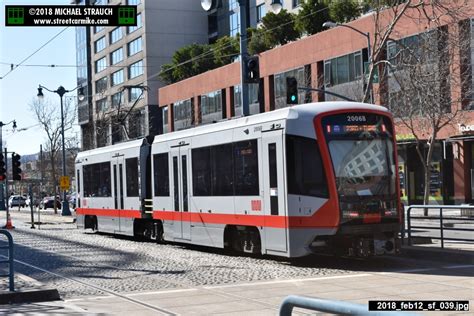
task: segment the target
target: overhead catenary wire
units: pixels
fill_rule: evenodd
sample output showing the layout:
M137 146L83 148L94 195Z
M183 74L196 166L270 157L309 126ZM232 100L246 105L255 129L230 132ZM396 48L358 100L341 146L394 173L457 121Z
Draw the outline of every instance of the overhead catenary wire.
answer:
M59 32L42 45L32 53L15 66L14 64L11 64L12 66L10 70L4 75L0 77L0 79L3 79L11 73L21 65L25 62L32 57L42 49L50 43L61 34L69 28L70 27L65 27Z
M219 51L230 47L234 44L222 44L222 45L213 47L208 51L189 59L182 62L164 70L163 69L158 72L153 74L146 78L146 80L150 80L155 78L159 76L164 73L171 71L177 68L192 62L200 60L209 59L213 59L213 57L207 57L217 51ZM48 67L52 68L61 67L74 67L79 68L88 66L68 65L56 65L52 64L36 65L22 65L23 63L41 49L67 29L69 27L66 27L47 42L36 51L18 64L2 62L0 64L9 65L13 65L12 69L8 73L2 77L0 79L2 79L14 70L21 66L36 67ZM264 31L260 34L255 34L252 36L262 36L275 30L283 27L288 25L293 22L291 21ZM328 10L328 8L324 8L310 13L301 17L303 18L309 17L322 12ZM125 65L109 65L103 69L112 68L123 68ZM223 57L228 57L235 56L235 53L230 55L222 56ZM139 66L145 68L148 66ZM244 41L248 42L249 38Z

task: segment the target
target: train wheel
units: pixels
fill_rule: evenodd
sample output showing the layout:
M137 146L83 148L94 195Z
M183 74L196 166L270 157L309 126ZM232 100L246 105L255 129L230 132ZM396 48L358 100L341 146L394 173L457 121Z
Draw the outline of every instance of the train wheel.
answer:
M257 254L261 254L261 241L259 231L254 227L236 226L227 227L224 236L224 247L227 249L232 251Z

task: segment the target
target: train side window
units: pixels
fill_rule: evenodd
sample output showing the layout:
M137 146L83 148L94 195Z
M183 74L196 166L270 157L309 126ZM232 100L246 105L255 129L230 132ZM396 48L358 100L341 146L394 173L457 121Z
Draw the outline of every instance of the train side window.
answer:
M237 142L233 144L234 168L234 194L238 196L249 195L259 195L259 186L258 163L257 140L245 141Z
M210 147L205 147L203 148L198 148L192 149L192 165L193 187L193 196L211 196L211 176Z
M163 153L161 154L157 154L153 155L154 185L154 196L170 196L169 181L169 160L168 153Z
M318 145L316 140L304 137L287 135L286 141L287 163L288 193L291 194L321 197L328 198L328 189L324 170Z
M132 197L139 196L139 181L138 162L138 158L130 158L125 160L126 168L126 173L127 195L128 197Z
M83 189L84 193L84 197L111 197L111 173L110 162L105 162L103 163L99 163L87 165L83 165L83 180L84 184Z
M228 144L220 145L211 147L211 178L212 196L234 196L233 189L233 166L232 143Z

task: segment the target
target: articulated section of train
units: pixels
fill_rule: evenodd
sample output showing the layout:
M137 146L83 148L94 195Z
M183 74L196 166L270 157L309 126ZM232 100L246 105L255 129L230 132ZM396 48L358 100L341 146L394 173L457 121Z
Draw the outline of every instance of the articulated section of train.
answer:
M401 222L394 129L391 117L385 108L373 105L345 102L328 102L307 104L133 141L83 152L78 155L75 168L78 194L77 223L79 228L154 239L160 242L169 241L229 249L246 253L257 253L288 257L298 257L320 252L364 257L398 252L400 247L398 236Z

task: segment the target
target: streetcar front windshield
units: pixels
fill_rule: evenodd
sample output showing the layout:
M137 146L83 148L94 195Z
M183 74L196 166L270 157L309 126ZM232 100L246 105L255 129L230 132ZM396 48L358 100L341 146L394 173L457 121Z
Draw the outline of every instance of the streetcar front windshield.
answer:
M382 196L390 196L396 194L395 181L395 172L394 151L393 144L390 138L354 139L333 139L329 141L328 145L335 173L337 189L341 198L347 197Z

